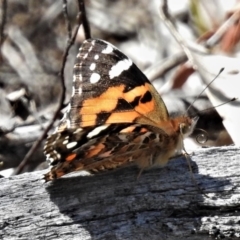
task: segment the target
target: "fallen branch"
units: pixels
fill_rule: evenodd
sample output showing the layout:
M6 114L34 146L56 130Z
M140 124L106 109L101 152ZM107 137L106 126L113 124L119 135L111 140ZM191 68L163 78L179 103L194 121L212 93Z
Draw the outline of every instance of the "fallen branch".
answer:
M24 174L5 179L0 179L1 184L0 195L0 239L7 239L192 239L208 239L209 235L216 237L240 237L239 215L240 201L239 187L240 177L240 149L236 147L225 147L204 149L196 152L192 155L192 163L194 171L194 176L200 187L208 197L203 196L192 182L185 158L172 160L164 169L154 169L144 172L138 182L136 178L137 172L136 168L129 168L94 176L74 176L60 179L54 182L43 184L40 179L45 171Z

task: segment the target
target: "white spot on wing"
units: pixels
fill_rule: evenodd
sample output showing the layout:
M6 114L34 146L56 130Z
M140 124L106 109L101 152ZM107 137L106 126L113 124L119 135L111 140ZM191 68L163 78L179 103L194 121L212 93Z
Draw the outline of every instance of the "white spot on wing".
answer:
M95 70L96 66L96 63L92 63L89 68L91 71Z
M69 141L68 140L64 140L63 143L64 145L68 144Z
M99 133L107 128L108 128L109 125L105 125L97 127L90 132L88 133L87 138L91 138L99 134Z
M85 60L87 58L88 54L87 52L83 57Z
M66 113L69 113L71 109L71 105L69 103L67 109L67 110L64 114L64 115L60 122L63 122L61 121L65 122L66 126L66 128L70 128L71 124L71 123L67 116L68 114ZM58 138L59 140L60 136L60 134Z
M73 75L73 82L77 81L76 80L76 75Z
M93 47L94 46L91 46L88 51L89 52L91 52Z
M113 52L113 47L109 45L106 45L108 46L104 49L102 51L103 54L111 54L109 53Z
M70 128L71 124L70 120L68 119L66 119L67 127L68 128Z
M100 80L101 76L97 73L92 73L91 78L90 76L90 81L92 84L96 83Z
M67 112L69 113L71 109L71 105L69 103L67 107Z
M48 140L47 142L46 140L45 145L43 149L45 151L48 146Z
M73 85L72 90L72 97L73 97L75 93L75 89Z
M82 87L79 87L78 92L79 95L83 94L82 93Z
M74 134L76 134L82 131L84 129L81 128L76 129L73 133Z
M70 149L76 146L77 144L77 142L70 142L72 143L68 143L66 146L67 149Z
M99 59L99 55L97 53L94 57L95 60L98 60Z
M118 76L124 71L129 69L132 64L132 61L129 59L124 59L124 60L117 62L117 64L113 66L112 67L110 71L109 70L109 75L110 79L114 79L113 78Z

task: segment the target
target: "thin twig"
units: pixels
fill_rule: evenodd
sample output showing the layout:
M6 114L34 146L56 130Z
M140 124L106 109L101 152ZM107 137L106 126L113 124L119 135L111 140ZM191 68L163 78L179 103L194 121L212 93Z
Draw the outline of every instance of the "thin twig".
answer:
M86 15L84 0L78 0L78 4L81 14L81 18L84 31L85 37L87 39L91 38L91 33L89 23L87 18Z
M30 159L33 154L40 145L46 136L48 132L52 127L58 116L64 104L66 88L64 81L64 70L68 54L71 47L74 43L81 24L80 11L78 14L78 23L74 33L70 41L69 41L63 56L62 67L61 66L60 76L62 88L62 93L61 93L59 105L54 115L52 120L43 133L39 139L33 144L31 148L28 152L25 157L19 165L17 169L15 170L14 174L18 174L21 173L24 167Z
M168 28L171 34L172 34L175 39L179 44L180 45L187 56L189 61L193 64L194 63L193 58L191 53L186 45L185 41L184 40L180 34L178 32L175 27L173 23L170 15L168 9L168 5L167 0L164 0L163 3L162 7L160 9L160 16L161 18Z
M13 126L9 129L5 129L2 127L0 127L0 137L1 137L9 133L13 132L16 128L15 124L14 126Z
M63 0L63 12L65 19L67 29L68 33L68 40L69 42L72 37L72 30L69 18L67 4L67 0Z
M240 12L240 11L236 11L231 17L226 20L210 38L206 41L205 46L205 47L210 48L211 48L217 44L221 39L227 30L238 20L239 20Z
M187 57L185 53L184 52L180 52L156 64L153 65L155 66L152 66L144 71L145 75L147 76L149 80L153 82L154 81L158 78L160 78L162 77L168 72L174 68L187 61Z
M0 49L4 41L5 36L4 35L4 29L6 24L7 8L7 0L3 0L2 3L2 17L0 27ZM0 62L2 58L1 54L1 50L0 52Z

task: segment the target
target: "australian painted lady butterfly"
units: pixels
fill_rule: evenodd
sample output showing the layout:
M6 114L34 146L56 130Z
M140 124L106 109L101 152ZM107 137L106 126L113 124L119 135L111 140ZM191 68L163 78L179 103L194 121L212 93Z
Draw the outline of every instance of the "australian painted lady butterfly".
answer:
M134 162L142 169L155 165L164 166L175 153L183 147L183 138L190 135L197 121L186 116L180 116L175 118L171 118L161 97L146 77L129 58L116 48L110 44L102 40L94 39L88 39L82 45L79 51L74 68L72 97L62 120L54 133L48 137L44 149L44 153L51 164L52 168L45 176L46 181L56 179L68 173L78 170L86 170L92 172L96 172L113 169Z

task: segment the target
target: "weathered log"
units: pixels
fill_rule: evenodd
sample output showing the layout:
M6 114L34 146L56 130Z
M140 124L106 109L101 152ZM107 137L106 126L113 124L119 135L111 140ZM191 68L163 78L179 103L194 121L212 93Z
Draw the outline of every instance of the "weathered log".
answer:
M0 179L0 239L7 239L148 239L210 239L212 236L216 238L237 239L240 235L240 189L239 185L240 179L240 149L234 146L229 147L202 149L191 155L191 163L194 173L194 177L204 194L198 189L191 179L188 166L185 158L174 159L164 168L145 171L137 181L136 178L138 170L134 167L127 168L94 176L70 176L48 183L42 183L41 176L45 171L33 172L11 177L7 179Z

